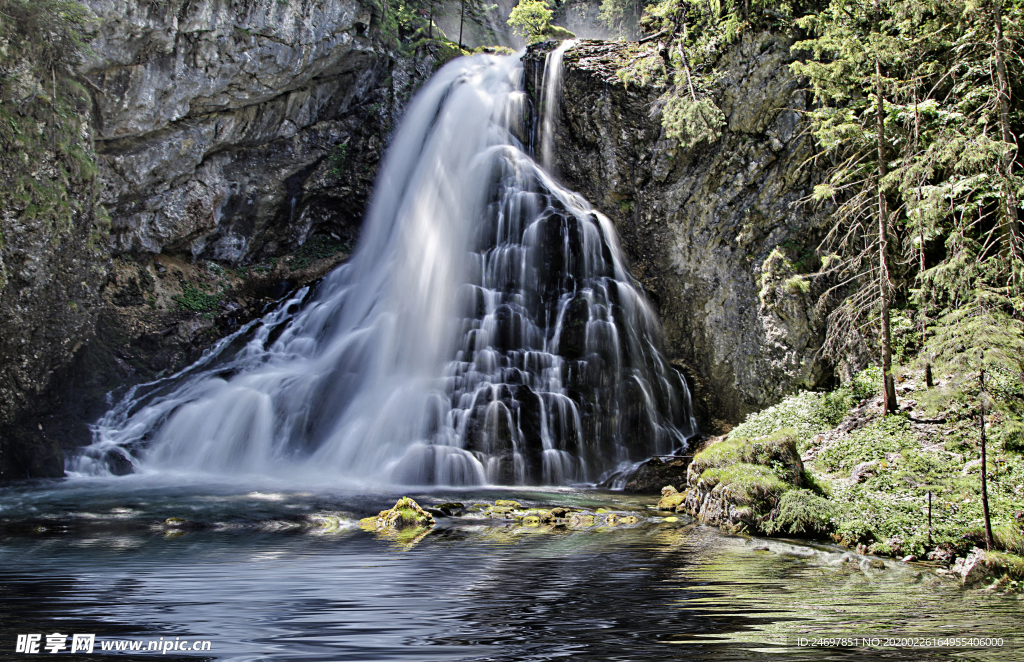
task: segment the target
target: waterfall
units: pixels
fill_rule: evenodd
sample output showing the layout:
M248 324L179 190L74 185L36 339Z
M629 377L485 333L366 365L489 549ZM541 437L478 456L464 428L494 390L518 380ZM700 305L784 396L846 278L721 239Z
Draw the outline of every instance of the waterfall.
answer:
M94 441L70 468L82 472L99 472L126 459L140 471L178 470L269 474L318 472L338 479L412 485L553 484L594 481L628 462L681 449L695 429L686 383L657 350L661 331L655 316L626 268L612 223L578 195L561 187L524 152L529 105L522 89L522 68L517 58L480 55L456 59L440 70L413 100L382 165L359 244L351 260L207 352L201 361L175 376L134 388L93 427Z
M550 173L554 173L553 164L554 137L559 112L562 93L562 84L563 62L565 52L574 46L577 40L563 40L560 45L546 56L542 85L541 158L541 166Z

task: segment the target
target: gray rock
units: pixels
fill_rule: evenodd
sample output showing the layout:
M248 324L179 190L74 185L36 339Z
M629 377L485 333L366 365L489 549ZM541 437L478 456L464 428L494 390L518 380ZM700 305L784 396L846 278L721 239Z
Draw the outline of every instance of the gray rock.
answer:
M964 560L958 558L951 571L960 576L962 584L966 587L974 585L984 580L990 576L989 570L985 562L986 556L985 551L975 547Z
M857 464L852 471L849 480L854 484L860 483L867 479L876 475L879 464L878 460L874 460Z
M392 58L369 35L370 14L367 6L355 0L322 3L283 3L276 0L171 0L157 4L126 0L86 0L86 4L100 17L99 31L80 70L94 92L97 153L105 185L102 198L112 215L112 252L174 253L237 263L299 245L316 229L327 227L347 238L355 237L386 135L401 111L402 81L413 81L417 76L388 76Z
M822 382L826 371L817 355L822 342L825 320L816 304L824 283L806 279L794 264L818 243L827 214L798 203L814 185L805 163L814 150L799 113L811 100L790 72L790 42L779 34L745 34L718 59L715 69L720 81L713 93L729 124L720 141L685 152L666 137L652 106L662 90L624 86L615 74L617 58L627 44L583 41L566 53L561 125L556 146L556 165L563 179L614 220L633 271L660 313L666 335L667 354L693 380L705 424L714 429L772 404L799 388L813 388ZM543 54L527 54L528 86L540 81Z

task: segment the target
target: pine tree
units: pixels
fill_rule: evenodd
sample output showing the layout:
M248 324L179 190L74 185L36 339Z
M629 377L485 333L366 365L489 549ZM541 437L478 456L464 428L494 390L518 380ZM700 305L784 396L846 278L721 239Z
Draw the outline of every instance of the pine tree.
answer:
M906 44L890 0L875 0L869 7L855 0L833 0L824 12L797 20L797 24L817 36L794 45L794 51L811 54L807 61L792 64L793 71L808 78L820 107L809 114L824 155L833 161L827 181L815 188L814 198L835 203L834 223L824 245L833 254L825 261L829 270L842 284L829 293L838 293L845 287L854 289L830 315L830 337L826 346L835 355L842 354L842 346L850 336L858 336L867 312L877 310L879 353L883 376L883 410L897 412L898 406L892 369L892 343L890 322L893 288L890 249L892 226L889 201L892 183L888 167L894 135L899 133L896 99L889 99L894 89L901 89L905 80Z

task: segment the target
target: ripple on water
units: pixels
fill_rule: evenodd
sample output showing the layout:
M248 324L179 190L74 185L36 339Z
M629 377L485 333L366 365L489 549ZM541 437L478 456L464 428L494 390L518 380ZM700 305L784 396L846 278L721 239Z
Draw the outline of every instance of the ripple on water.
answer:
M218 490L128 492L119 506L108 491L19 495L18 511L28 522L42 499L58 524L41 533L26 529L4 535L0 555L0 640L25 632L95 632L100 638L177 636L212 640L214 658L229 660L644 660L706 659L711 660L1013 660L1022 658L1018 633L1024 612L1020 599L967 591L925 569L887 560L881 571L835 549L732 537L684 521L570 531L447 521L412 545L380 539L352 527L355 519L385 507L396 495L346 495L279 490ZM413 494L423 503L513 498L525 504L562 503L643 511L649 500L617 494L563 491ZM798 647L798 638L859 637L1002 636L1002 649L816 648ZM148 525L182 513L198 513L219 526L168 531ZM107 519L74 529L77 513L105 514ZM315 536L311 527L295 527L296 518L323 521ZM147 524L137 529L125 528L125 520Z

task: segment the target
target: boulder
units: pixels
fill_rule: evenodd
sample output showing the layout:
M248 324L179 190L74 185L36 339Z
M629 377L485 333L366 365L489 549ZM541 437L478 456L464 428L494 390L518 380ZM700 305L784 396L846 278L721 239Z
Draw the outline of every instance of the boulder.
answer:
M670 458L654 457L641 464L627 480L623 490L628 493L647 494L656 494L664 485L684 485L686 481L686 472L692 458L686 457L676 457Z

